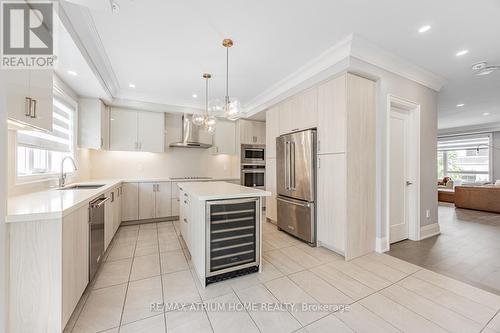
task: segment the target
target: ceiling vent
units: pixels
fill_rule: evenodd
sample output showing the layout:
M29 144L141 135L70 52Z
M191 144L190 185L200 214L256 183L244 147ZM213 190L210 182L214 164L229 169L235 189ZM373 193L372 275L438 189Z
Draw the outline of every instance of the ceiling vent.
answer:
M488 63L483 61L484 62L479 62L472 65L471 67L474 72L479 76L483 76L488 75L500 69L500 66L489 66Z

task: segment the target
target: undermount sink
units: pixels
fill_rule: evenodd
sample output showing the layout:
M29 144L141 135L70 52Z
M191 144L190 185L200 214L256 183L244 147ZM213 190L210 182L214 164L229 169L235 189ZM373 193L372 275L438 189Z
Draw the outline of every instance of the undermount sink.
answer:
M88 185L76 185L60 188L57 190L85 190L96 189L100 188L104 186L104 184L90 184Z

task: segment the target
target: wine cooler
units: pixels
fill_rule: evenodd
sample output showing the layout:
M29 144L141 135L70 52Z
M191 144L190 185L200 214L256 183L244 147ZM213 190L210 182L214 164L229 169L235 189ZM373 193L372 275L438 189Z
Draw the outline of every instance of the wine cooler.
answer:
M206 205L207 226L206 231L206 283L210 283L258 271L260 260L260 229L260 221L259 198L249 198L247 199L239 199L208 201Z

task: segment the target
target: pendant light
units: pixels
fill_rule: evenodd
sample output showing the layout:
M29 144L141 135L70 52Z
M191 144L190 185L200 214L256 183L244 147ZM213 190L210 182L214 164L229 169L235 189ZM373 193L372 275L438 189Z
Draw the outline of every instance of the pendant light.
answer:
M211 77L211 74L207 73L203 73L203 78L205 79L206 85L205 94L206 92L205 101L205 114L203 120L204 125L206 130L210 133L212 134L215 132L216 118L214 115L210 115L209 110L209 85L208 81Z
M233 46L234 42L230 39L224 39L222 44L226 49L226 95L224 101L224 113L227 118L236 118L241 111L240 102L235 98L229 96L229 48Z
M208 112L207 101L205 103L205 112L201 113L197 112L193 113L192 118L192 123L197 126L201 126L205 124L205 120L207 116ZM210 73L205 73L204 72L203 77L205 79L206 91L206 95L208 95L208 81L211 77Z

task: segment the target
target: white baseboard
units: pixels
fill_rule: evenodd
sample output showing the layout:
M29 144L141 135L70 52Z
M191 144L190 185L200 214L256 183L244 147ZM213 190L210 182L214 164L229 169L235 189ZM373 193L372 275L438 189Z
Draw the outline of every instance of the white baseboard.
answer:
M440 227L438 223L432 223L434 224L426 225L420 228L420 240L421 240L440 234Z
M389 249L389 244L387 238L388 237L377 237L376 240L375 247L375 251L379 253L383 253L388 251Z

